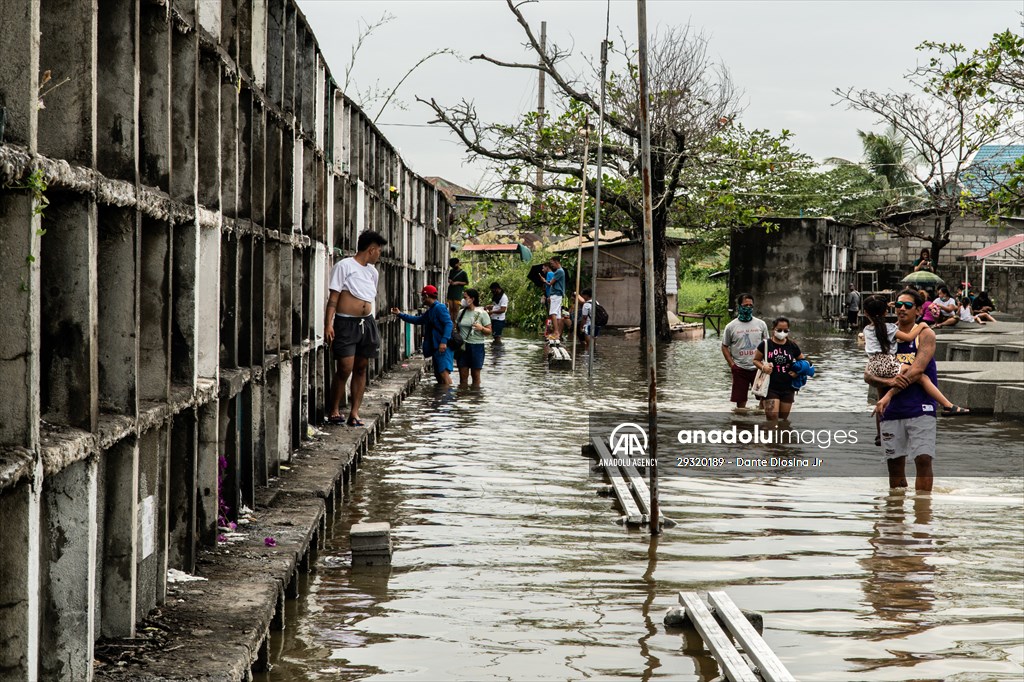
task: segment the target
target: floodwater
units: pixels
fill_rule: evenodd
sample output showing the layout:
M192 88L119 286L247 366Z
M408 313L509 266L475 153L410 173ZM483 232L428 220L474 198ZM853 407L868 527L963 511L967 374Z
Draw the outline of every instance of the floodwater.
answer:
M888 490L880 462L878 478L665 477L661 482L662 512L680 523L653 541L646 531L617 526L615 502L596 493L605 483L588 473L589 460L580 456L589 411L619 412L647 406L643 364L636 342L601 338L593 383L584 371L548 370L536 340L510 337L496 353L489 346L482 390L444 392L425 382L410 396L364 464L314 573L304 580L302 597L289 605L288 627L272 641L273 670L260 680L520 680L636 679L710 680L719 674L712 658L682 632L666 630L661 620L680 590L725 589L740 607L764 613L765 639L798 680L1021 680L1024 672L1024 488L1020 478L942 478L940 458L936 490L930 495ZM715 336L700 341L672 343L661 364L660 408L711 412L728 410L728 374ZM798 396L794 414L805 408L866 411L862 351L847 337L802 340L803 352L815 359L818 375ZM346 563L348 527L361 520L390 521L396 550L392 569L351 571ZM973 417L946 427L940 419L940 451L961 430L979 430L1020 445L1024 440L1022 426Z

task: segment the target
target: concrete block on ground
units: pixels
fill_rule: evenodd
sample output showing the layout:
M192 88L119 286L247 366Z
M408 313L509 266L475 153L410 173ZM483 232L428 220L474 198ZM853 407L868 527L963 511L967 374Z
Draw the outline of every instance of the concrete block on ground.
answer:
M1019 363L1024 359L1024 347L1004 345L1001 345L995 348L993 360L998 362Z
M393 551L390 534L390 524L386 522L369 522L352 525L350 532L350 544L352 552L352 566L367 566L390 565Z
M996 387L994 410L995 415L1019 418L1024 418L1024 386L1001 385Z

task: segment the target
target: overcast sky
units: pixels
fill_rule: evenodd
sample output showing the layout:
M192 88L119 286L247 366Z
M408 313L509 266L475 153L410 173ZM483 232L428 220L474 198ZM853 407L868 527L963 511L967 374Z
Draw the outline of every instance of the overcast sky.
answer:
M903 75L926 57L914 47L925 40L960 42L972 48L986 44L993 33L1012 28L1019 31L1024 0L822 1L717 1L648 0L648 23L651 33L660 25L692 25L710 36L710 52L730 70L735 83L744 93L745 110L740 119L748 128L790 129L797 148L819 159L832 156L857 159L862 155L856 129L880 129L870 115L835 106L834 87L853 86L879 90L905 90ZM437 49L452 48L466 58L481 53L507 61L529 60L522 31L502 0L297 0L315 34L336 81L341 85L361 20L373 23L386 11L396 17L368 37L354 64L353 76L358 89L364 90L378 81L386 89L393 87L417 60ZM524 112L536 109L536 74L443 55L426 62L403 85L396 97L408 105L407 111L390 105L377 122L416 174L441 176L474 189L492 179L483 163L467 164L465 150L443 127L423 127L430 118L429 108L414 101L416 96L453 104L464 98L474 100L485 120L511 121ZM606 5L605 0L542 0L523 9L538 33L541 20L548 21L548 41L596 56L604 34ZM632 0L611 0L610 18L612 38L621 31L636 43L636 3Z

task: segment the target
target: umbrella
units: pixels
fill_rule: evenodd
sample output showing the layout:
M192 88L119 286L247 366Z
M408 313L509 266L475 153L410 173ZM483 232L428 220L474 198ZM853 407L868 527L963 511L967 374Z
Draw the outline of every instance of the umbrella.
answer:
M923 271L913 272L905 276L900 282L903 284L914 284L918 286L932 286L943 285L946 283L941 278L934 273L921 270Z
M544 267L545 263L541 263L530 267L530 269L527 277L529 281L540 287L544 287L546 283L543 275L540 270Z

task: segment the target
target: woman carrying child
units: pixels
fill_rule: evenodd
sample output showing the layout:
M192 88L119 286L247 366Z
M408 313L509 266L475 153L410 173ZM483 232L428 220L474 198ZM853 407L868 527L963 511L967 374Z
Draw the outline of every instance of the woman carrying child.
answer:
M865 372L878 378L892 378L900 374L906 373L911 365L901 363L896 355L897 341L913 341L928 324L921 322L917 323L909 333L900 332L896 323L886 323L885 316L888 310L888 301L883 296L869 296L865 302L865 314L870 323L864 328L865 351L868 356ZM943 406L943 414L947 416L968 414L969 410L955 405L949 401L939 389L926 375L922 375L918 382L927 394ZM890 389L881 395L874 409L877 429L879 419L895 393L897 389ZM880 432L876 436L875 444L880 445Z

